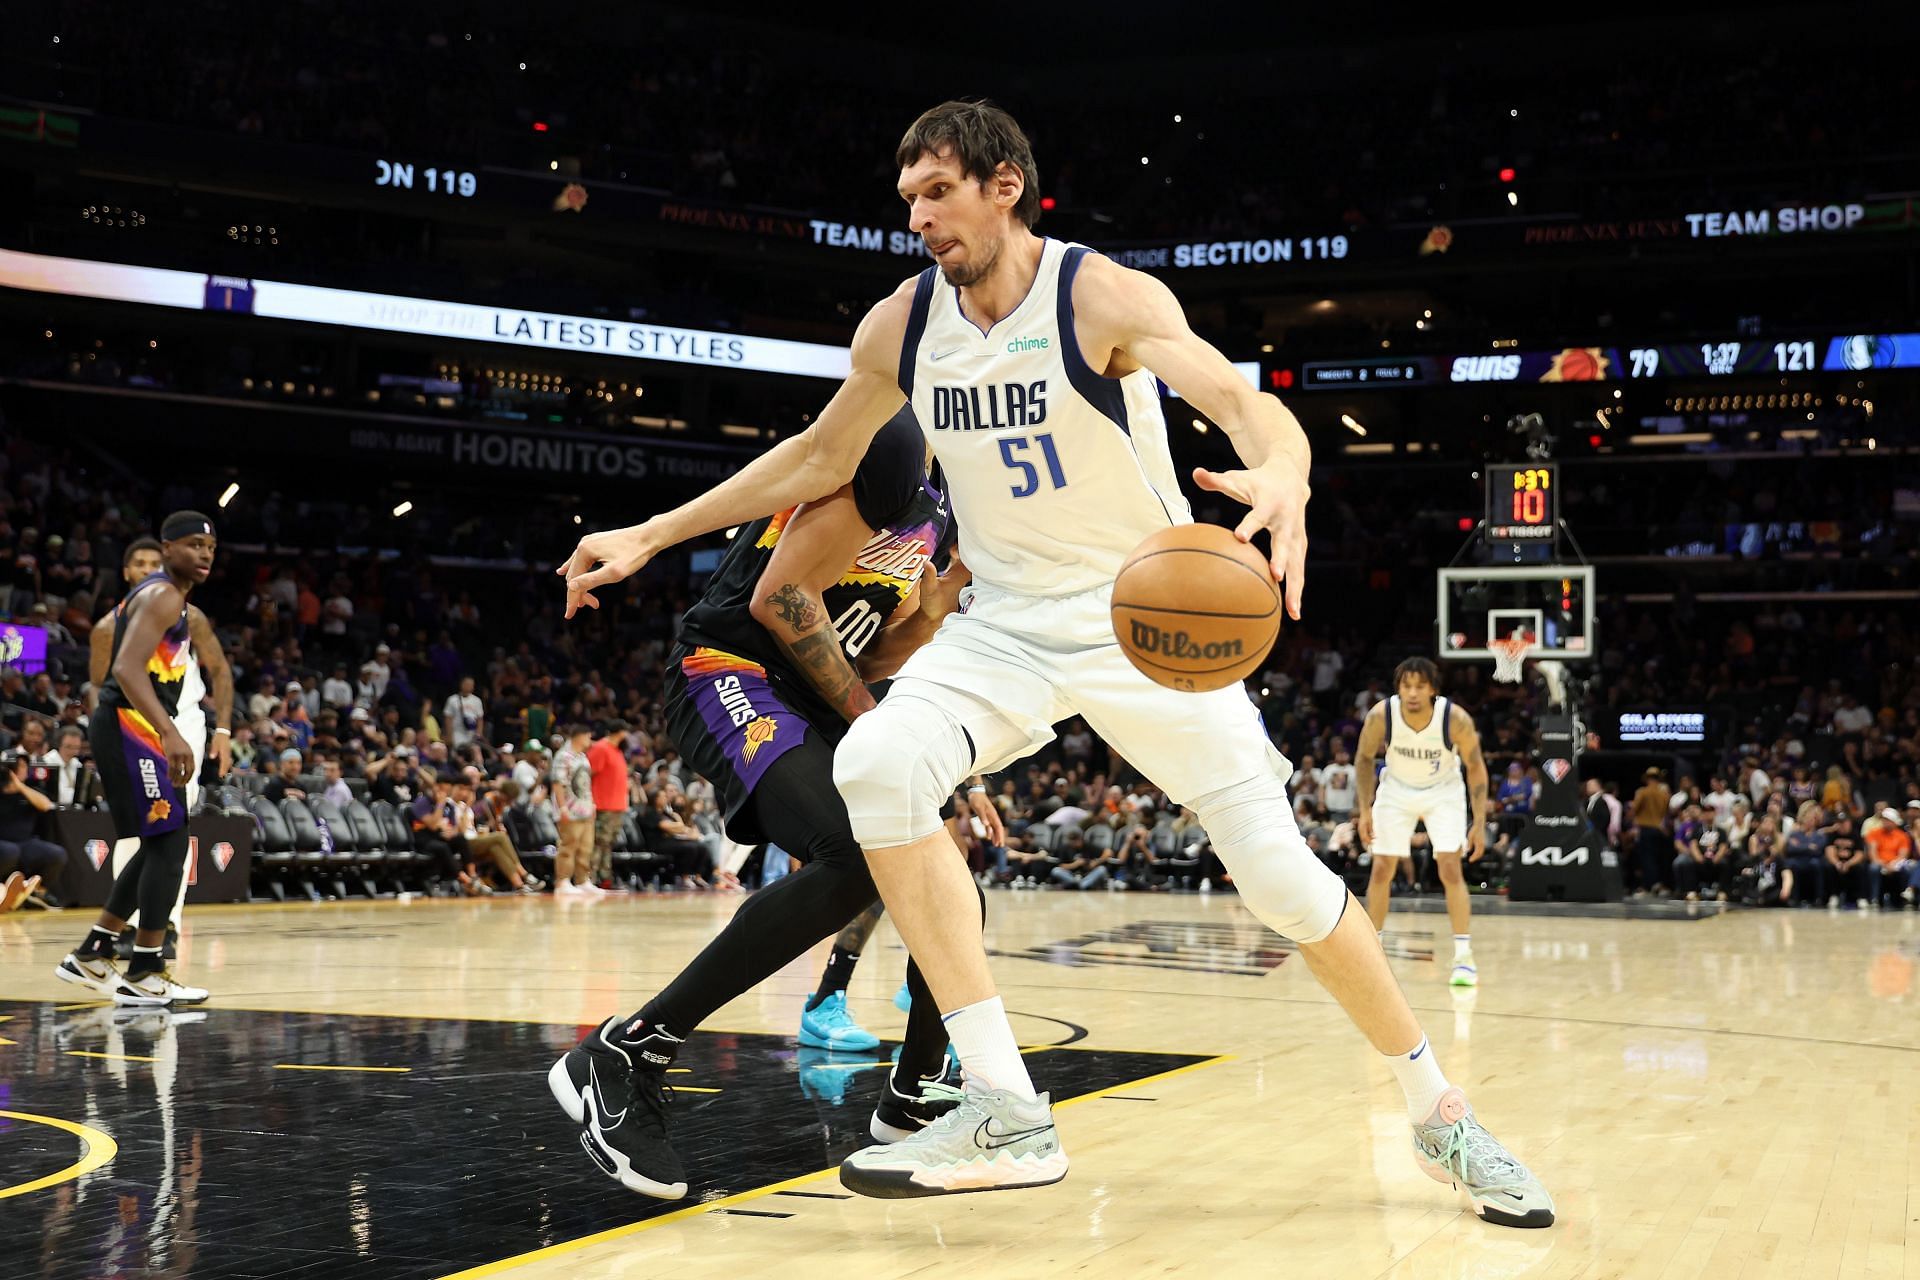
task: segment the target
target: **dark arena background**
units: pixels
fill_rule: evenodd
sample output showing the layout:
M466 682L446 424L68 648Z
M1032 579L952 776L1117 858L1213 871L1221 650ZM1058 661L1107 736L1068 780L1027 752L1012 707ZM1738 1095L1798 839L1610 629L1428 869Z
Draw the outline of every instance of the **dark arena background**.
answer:
M1894 5L1397 12L1267 6L764 11L747 6L70 2L9 13L0 63L0 875L40 876L0 899L0 1277L875 1276L1920 1277L1920 71L1913 13ZM1547 1230L1506 1230L1416 1165L1397 1078L1287 939L1260 923L1199 817L1077 717L1034 756L985 777L950 827L986 900L988 962L1033 1081L1051 1093L1072 1176L1017 1194L874 1201L842 1185L908 1025L904 943L885 919L849 976L831 927L693 1032L665 1080L687 1196L653 1200L610 1182L548 1090L548 1069L606 1018L639 1009L795 862L779 845L734 842L716 789L670 732L678 631L734 544L728 528L668 548L570 620L560 567L582 537L668 512L810 428L847 373L861 318L933 259L899 192L898 140L926 108L982 96L1007 109L1032 139L1041 236L1082 244L1171 288L1195 333L1295 416L1311 449L1304 606L1245 682L1311 854L1383 915L1386 961L1452 1080L1556 1202ZM184 508L217 526L212 572L191 594L219 648L194 640L202 759L169 972L211 998L142 1007L56 978L124 863L96 749L101 683L135 541ZM1394 670L1422 657L1476 732L1487 803L1463 866L1419 824L1402 858L1376 857L1370 724L1401 723ZM1190 477L1240 467L1230 428L1159 382L1168 452L1195 521L1235 527L1246 508ZM1009 473L1041 502L1066 480L1046 435ZM1065 359L1009 344L1002 362Z

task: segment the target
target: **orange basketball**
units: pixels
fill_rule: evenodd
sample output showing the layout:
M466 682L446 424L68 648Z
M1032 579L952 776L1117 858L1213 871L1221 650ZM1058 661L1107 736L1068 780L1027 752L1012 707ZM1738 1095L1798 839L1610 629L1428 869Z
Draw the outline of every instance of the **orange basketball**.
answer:
M1170 688L1196 692L1218 689L1246 678L1268 656L1282 620L1280 597L1265 557L1222 527L1191 523L1162 530L1143 540L1123 565L1115 583L1110 613L1117 639L1130 661L1154 681Z

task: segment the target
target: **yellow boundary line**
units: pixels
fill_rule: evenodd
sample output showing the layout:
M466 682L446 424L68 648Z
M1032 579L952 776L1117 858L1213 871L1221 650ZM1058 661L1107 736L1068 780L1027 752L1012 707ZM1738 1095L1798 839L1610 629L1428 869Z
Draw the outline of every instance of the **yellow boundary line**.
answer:
M703 1214L756 1200L838 1174L838 1166L684 1208L658 1217L624 1225L440 1277L440 1280L476 1280L505 1273L536 1261L546 1261ZM1069 1099L1055 1105L1064 1107L1166 1079L1232 1060L1233 1055L1219 1055Z
M64 1119L28 1113L0 1110L0 1118L45 1125L70 1133L79 1138L86 1148L82 1157L72 1165L41 1178L29 1182L0 1188L0 1200L20 1196L78 1178L108 1163L116 1157L118 1148L114 1139L102 1131Z
M87 1051L68 1050L65 1056L76 1056L85 1058L152 1063L159 1060L155 1057Z
M398 1073L409 1073L414 1069L410 1067L291 1064L274 1064L274 1070L314 1071L319 1072Z

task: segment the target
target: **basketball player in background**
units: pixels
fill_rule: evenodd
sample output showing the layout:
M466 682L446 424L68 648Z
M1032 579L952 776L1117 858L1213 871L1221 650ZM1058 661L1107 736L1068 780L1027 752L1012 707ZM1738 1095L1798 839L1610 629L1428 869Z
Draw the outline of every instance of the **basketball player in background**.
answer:
M197 605L187 604L193 662L189 663L183 679L175 723L194 753L193 773L185 788L188 816L197 808L207 755L213 755L218 778L224 778L231 768L231 717L234 698L233 674L210 622ZM123 579L129 591L161 570L161 543L149 535L132 540L123 556ZM109 671L115 632L111 610L91 631L89 677L96 703ZM166 928L162 959L175 960L188 877L183 876ZM112 854L112 870L116 879L139 849L138 837L116 839ZM137 909L119 939L115 950L121 959L130 959L140 915ZM204 703L209 685L213 694L216 726L209 741Z
M1437 692L1439 670L1431 660L1415 657L1402 662L1394 672L1395 695L1368 710L1359 736L1357 829L1364 846L1372 851L1366 909L1376 931L1382 930L1389 911L1392 879L1401 859L1408 859L1415 824L1424 822L1444 891L1455 946L1450 985L1469 988L1478 984L1470 936L1471 901L1462 870L1462 856L1475 863L1484 856L1488 776L1473 717ZM1461 792L1463 766L1471 808L1471 826L1462 828L1467 815ZM1386 764L1376 792L1375 762L1384 751Z
M976 890L939 816L943 803L966 774L995 771L1055 740L1054 724L1076 713L1142 773L1197 813L1249 910L1298 946L1309 967L1383 1056L1405 1092L1417 1159L1431 1176L1466 1188L1480 1217L1510 1226L1548 1226L1553 1203L1540 1183L1479 1125L1461 1090L1447 1082L1363 912L1300 836L1284 789L1291 768L1273 747L1243 687L1188 694L1154 684L1123 655L1110 623L1111 586L1123 561L1147 534L1192 520L1169 454L1156 377L1224 428L1245 469L1194 473L1195 482L1250 507L1235 532L1244 541L1266 528L1292 617L1301 609L1310 446L1298 422L1277 400L1250 387L1221 353L1195 335L1166 285L1084 248L1033 235L1040 196L1032 150L1016 121L991 103L947 102L914 121L897 149L898 193L934 264L873 307L854 334L850 375L812 424L704 495L639 525L585 537L566 566L568 615L678 542L833 494L855 474L865 450L906 399L937 454L959 524L960 553L975 579L961 607L904 665L885 701L855 722L834 755L834 777L890 915L930 983L966 1073L965 1101L905 1142L857 1151L841 1165L842 1184L864 1195L904 1197L1043 1185L1064 1179L1069 1167L1046 1097L1035 1090L997 993L970 902Z
M580 1143L601 1170L631 1190L666 1200L687 1195L687 1173L668 1130L665 1074L685 1040L713 1013L870 909L878 893L833 782L833 752L850 727L876 708L868 680L889 676L953 608L967 571L957 564L942 578L929 572L950 527L947 499L928 482L925 443L910 413L900 412L873 438L849 479L826 495L741 527L703 595L685 614L670 659L665 699L669 733L692 768L712 781L727 833L741 843L772 842L805 865L747 898L724 928L668 986L630 1017L611 1017L550 1068L549 1088L571 1119L584 1126ZM876 1142L907 1138L956 1104L959 1092L937 1082L947 1073L947 1035L919 969L909 964L908 981L914 995L905 1041L869 1127ZM803 1014L803 1042L830 1049L873 1048L878 1042L845 1015L844 977L852 963L841 959ZM977 939L985 899L966 903Z
M175 722L188 670L194 663L187 596L210 575L217 544L211 520L199 512L181 511L170 515L161 528L161 569L136 585L114 610L110 660L89 729L90 742L118 838L137 837L140 846L116 878L105 905L84 941L56 967L56 976L110 997L116 1004L151 1007L205 1002L208 991L176 982L162 958L167 920L185 873L189 847L187 807L181 799L194 769L195 754ZM118 971L111 958L117 938L137 909L142 917L126 972Z

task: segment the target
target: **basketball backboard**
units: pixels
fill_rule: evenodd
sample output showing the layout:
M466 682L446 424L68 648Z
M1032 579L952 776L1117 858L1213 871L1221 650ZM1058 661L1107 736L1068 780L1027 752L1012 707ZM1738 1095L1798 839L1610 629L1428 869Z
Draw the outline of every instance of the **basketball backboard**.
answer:
M1452 661L1492 660L1489 640L1510 638L1517 630L1529 631L1536 645L1530 657L1586 661L1596 656L1594 569L1587 565L1537 565L1506 567L1449 567L1437 571L1437 657Z

